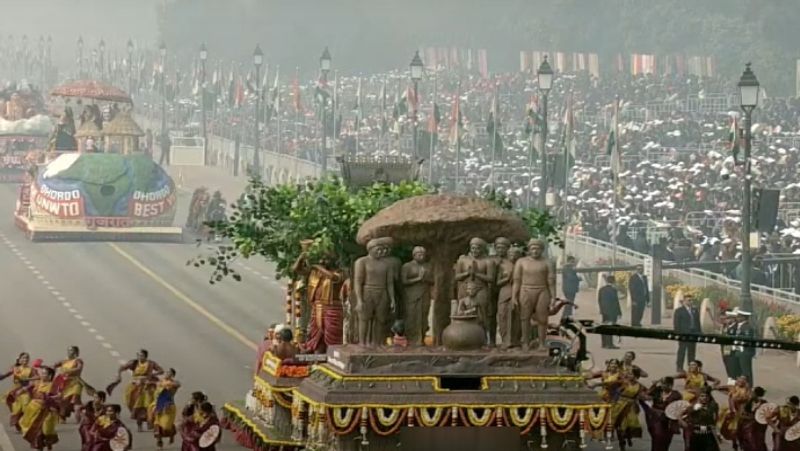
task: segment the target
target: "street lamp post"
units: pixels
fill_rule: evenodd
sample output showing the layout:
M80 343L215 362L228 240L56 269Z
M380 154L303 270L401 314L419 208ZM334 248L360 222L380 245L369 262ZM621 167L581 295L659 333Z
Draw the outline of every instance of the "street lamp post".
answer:
M133 95L133 57L134 45L131 39L127 40L128 62L129 94Z
M740 105L745 114L744 169L744 200L742 210L742 256L741 263L742 267L741 290L741 302L744 310L751 312L753 307L751 293L751 263L751 248L750 244L751 224L751 147L752 137L751 133L752 123L752 112L758 105L760 89L759 83L751 68L751 64L747 63L746 68L742 75L738 84L740 91Z
M537 72L538 80L538 87L542 94L542 136L541 140L542 144L540 150L541 165L540 187L538 208L543 211L547 208L547 191L548 187L547 172L547 148L548 117L548 98L549 92L552 87L553 77L553 71L547 60L546 55Z
M258 86L260 78L260 68L263 63L263 53L259 45L257 45L253 54L253 61L255 66L256 72L255 80L257 81L255 107L255 127L254 148L253 167L257 174L261 174L260 167L260 147L259 140L260 142L259 118L260 86Z
M418 94L418 84L422 77L424 69L423 61L421 59L418 51L417 50L410 64L410 68L411 78L413 82L414 88L413 135L413 157L416 158L418 151L418 109L417 107L419 103Z
M328 167L327 120L327 97L323 96L321 108L322 131L321 162L321 171L324 176L327 172ZM320 59L320 69L323 83L327 84L327 77L331 67L332 58L328 48L326 46Z
M161 95L162 99L161 112L161 144L162 152L160 160L163 163L169 164L169 154L168 156L169 149L167 149L165 144L168 140L166 126L166 75L165 66L167 50L165 43L161 42L159 49L161 64Z
M202 43L200 49L199 56L201 64L201 80L200 84L201 106L201 110L202 132L204 148L204 163L208 165L207 156L207 149L208 147L207 142L208 138L207 133L206 106L206 92L205 88L206 74L206 62L208 55L207 49L204 43Z
M78 58L79 74L79 78L83 78L83 52L84 42L82 38L82 36L79 36L77 43L78 51Z

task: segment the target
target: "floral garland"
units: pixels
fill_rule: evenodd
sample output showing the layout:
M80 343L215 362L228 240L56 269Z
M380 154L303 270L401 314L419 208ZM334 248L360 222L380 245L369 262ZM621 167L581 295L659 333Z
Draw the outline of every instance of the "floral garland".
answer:
M463 408L459 410L462 423L467 426L484 427L493 421L495 417L495 410L488 408L483 409L483 414L479 416L476 412L477 409L469 408Z
M378 408L369 410L369 421L373 432L381 436L388 436L397 432L404 422L405 415L405 409L392 409L392 413L387 417L381 412L385 409Z
M424 407L419 407L421 408L415 409L416 415L417 420L420 425L427 427L436 427L441 423L444 416L445 408L441 407L432 407L428 408ZM434 411L433 416L428 413L428 409L433 409Z
M236 407L230 404L225 404L222 411L223 415L221 421L221 425L232 432L236 442L246 448L256 450L269 450L279 448L290 451L295 451L301 449L303 444L298 442L292 441L278 440L270 439L265 433L260 430L258 426Z
M293 397L284 393L276 392L272 391L272 396L276 403L280 406L287 409L292 409L293 405Z
M556 407L549 409L549 424L554 432L561 434L566 433L572 430L579 419L579 415L575 415L574 409L565 408L565 413L563 416L558 413L559 408Z
M508 408L508 413L507 417L509 418L512 425L522 428L530 425L538 421L539 415L539 409L532 407L524 408L524 412L523 416L518 415L521 408L513 407Z
M333 407L328 409L326 417L330 429L337 435L346 435L350 433L358 426L361 414L359 409Z
M277 368L276 377L297 378L304 378L309 376L310 370L310 366L306 365L282 365Z
M591 408L587 409L588 413L588 422L589 427L593 430L603 430L608 416L608 409L604 408Z

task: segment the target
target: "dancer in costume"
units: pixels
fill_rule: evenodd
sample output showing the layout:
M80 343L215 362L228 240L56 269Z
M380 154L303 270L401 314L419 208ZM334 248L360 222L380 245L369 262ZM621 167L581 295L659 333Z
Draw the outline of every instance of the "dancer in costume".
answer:
M163 448L163 439L167 438L170 444L174 443L174 438L176 434L175 422L176 416L176 407L174 398L176 393L180 387L180 383L175 379L176 371L171 367L159 381L156 387L154 402L149 406L149 422L154 425L154 433L156 440L158 449Z
M777 410L770 420L770 424L774 430L773 435L774 451L800 451L800 439L788 440L785 433L791 428L800 422L800 398L797 396L792 396L787 399L786 404Z
M624 373L631 372L635 369L639 370L640 378L647 378L649 377L648 373L633 363L635 362L636 356L635 352L629 351L624 354L624 356L621 362L621 371Z
M728 405L722 408L720 415L719 431L723 438L732 442L734 449L739 449L738 436L738 425L744 410L744 406L751 399L752 393L745 376L739 376L731 386L718 387L717 390L726 392L728 396Z
M121 382L122 373L126 371L131 371L132 377L131 382L127 385L124 396L124 402L131 414L131 418L136 421L139 433L143 431L143 426L146 422L149 428L152 424L147 423L148 417L147 412L148 408L154 401L154 395L158 381L157 377L165 372L156 362L149 360L149 354L147 350L143 349L137 353L137 358L119 367L117 380L110 386L108 391L110 394L114 387Z
M91 451L93 442L92 437L92 429L98 418L104 414L106 398L106 393L102 391L96 391L91 400L85 403L81 410L81 422L79 428L79 433L81 441L81 451Z
M755 418L755 412L763 405L767 403L764 397L766 393L762 387L755 387L752 391L751 399L744 405L737 429L737 440L743 451L767 451L766 440L767 425L759 423Z
M648 391L647 398L651 401L650 405L643 401L639 401L644 410L646 422L649 434L651 438L651 451L669 451L673 436L679 432L679 427L677 422L668 418L665 412L668 405L675 401L681 400L682 396L679 392L673 389L674 380L670 377L665 377L655 383Z
M715 428L718 418L718 406L713 401L711 395L710 390L707 386L699 392L695 401L688 407L680 421L681 425L684 429L687 442L687 451L720 451L718 438L715 432Z
M192 438L195 432L197 425L201 419L200 405L207 402L207 396L202 392L193 392L191 401L182 409L182 419L180 427L180 431L182 442L181 451L192 451Z
M19 420L25 407L30 400L30 395L29 391L25 389L36 376L34 369L29 365L30 361L30 355L26 352L22 352L15 361L15 363L8 372L0 375L0 381L12 375L12 387L3 397L10 412L10 416L9 423L15 430L20 431Z
M54 444L58 442L56 428L59 418L60 399L57 394L53 381L56 372L51 368L45 367L40 370L40 379L35 382L31 390L31 400L25 407L19 422L20 429L24 439L30 443L31 447L38 450L51 449Z
M628 447L633 446L632 439L642 437L642 430L639 418L639 402L644 392L644 387L637 381L640 374L639 369L635 368L630 372L621 373L621 379L622 383L619 390L619 395L613 402L610 413L610 420L615 432L620 445L620 450L623 451Z
M216 444L221 440L221 428L212 403L205 402L200 405L198 416L192 432L188 435L189 443L188 449L192 451L216 451Z
M78 423L80 423L80 408L82 405L81 397L83 389L83 384L81 380L81 376L84 365L83 361L79 358L80 352L78 346L70 346L67 351L67 358L56 363L53 367L59 371L54 381L54 386L60 397L60 406L59 413L61 421L65 421L72 415L73 411L77 411Z
M121 406L117 404L105 406L103 415L99 416L92 427L92 442L91 451L107 451L130 450L132 447L132 434L119 418L121 411Z
M709 386L716 387L721 381L703 372L703 363L698 360L694 360L689 363L687 372L683 372L675 376L674 379L684 379L685 383L683 395L683 399L690 402L694 402L702 389Z

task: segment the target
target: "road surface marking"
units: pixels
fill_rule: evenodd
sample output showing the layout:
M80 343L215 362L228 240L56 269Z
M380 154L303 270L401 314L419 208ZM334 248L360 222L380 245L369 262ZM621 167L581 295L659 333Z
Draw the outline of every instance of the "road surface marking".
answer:
M42 275L40 274L35 277L39 280L43 280L46 278Z
M57 300L62 302L62 305L67 306L71 305L70 304L69 302L64 302L66 301L66 297L62 296L58 296L57 299Z
M105 338L101 335L96 335L95 338L96 340L101 341L105 341Z
M119 352L115 350L111 350L110 353L111 356L114 357L118 358L120 357L120 353Z
M111 344L107 343L103 343L100 345L107 349L111 349L114 347Z
M75 319L79 320L83 320L84 318L83 316L79 314L75 314L74 317Z
M114 243L107 243L111 248L121 256L127 260L134 266L170 292L177 298L224 331L229 335L246 346L253 350L258 350L258 345L249 339L243 334L217 317L169 283Z
M68 312L73 313L71 314L76 314L78 311L76 309L72 308L68 308ZM67 304L66 302L65 305Z
M85 327L89 327L91 324L90 322L86 321L81 321L81 325Z
M28 265L27 268L32 271L35 271L36 269L36 267L32 265Z
M87 331L90 333L96 333L97 331L97 330L93 328L89 328Z
M51 294L55 296L60 296L61 293L60 292L55 290L51 290Z
M128 363L126 360L119 359L118 362L120 365L124 365Z
M4 427L0 424L0 450L16 451Z

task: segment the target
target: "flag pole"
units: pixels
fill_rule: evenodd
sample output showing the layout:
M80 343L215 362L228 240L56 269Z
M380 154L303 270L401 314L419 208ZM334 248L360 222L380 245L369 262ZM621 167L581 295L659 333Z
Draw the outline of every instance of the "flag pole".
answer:
M570 174L569 159L572 149L572 142L574 131L574 119L572 107L573 95L572 90L570 89L567 102L567 117L568 123L566 124L568 128L565 132L565 142L563 158L564 166L564 182L562 202L562 208L563 246L561 250L561 262L562 268L566 261L567 253L566 246L568 235L568 222L569 218L568 211L568 204L569 174Z
M492 147L491 156L490 179L490 189L494 195L495 183L494 179L495 173L496 151L497 123L497 117L499 108L498 101L498 83L495 77L494 90L494 96L490 110L492 117Z
M527 185L527 197L526 204L527 209L531 209L532 197L533 167L534 166L535 136L535 130L537 125L534 117L528 117L531 122L531 127L529 149L529 158L528 171L529 181Z
M433 81L432 108L431 119L433 121L434 129L430 130L429 157L429 164L428 181L431 185L433 182L433 175L434 157L436 141L435 137L438 137L438 123L436 117L436 107L437 85L437 74L434 70Z
M299 81L299 66L296 66L295 77L295 82L298 86L295 92L295 98L293 99L295 107L294 135L294 155L296 159L298 157L299 143L299 128L298 130L299 118L300 113L299 110L300 102L299 98L300 94ZM318 165L315 165L315 174L317 169Z
M456 102L455 121L456 154L455 175L455 181L454 190L457 194L459 189L460 159L461 146L460 137L460 118L461 114L460 109L460 98L461 80L459 79L455 101Z
M339 101L338 96L338 70L334 70L334 84L333 88L332 111L332 123L333 127L332 134L332 141L331 152L335 157L336 151L336 146L338 137L337 120L337 114Z
M361 102L361 91L360 93L361 85L361 75L359 75L357 84L356 103L356 118L354 126L355 128L356 139L355 154L358 155L360 151L360 124Z
M618 225L617 218L618 214L617 209L617 192L620 167L619 144L620 137L619 136L619 97L617 94L614 101L614 114L613 118L614 124L614 146L612 158L610 164L612 171L612 260L612 266L616 266L617 254L617 243Z

